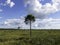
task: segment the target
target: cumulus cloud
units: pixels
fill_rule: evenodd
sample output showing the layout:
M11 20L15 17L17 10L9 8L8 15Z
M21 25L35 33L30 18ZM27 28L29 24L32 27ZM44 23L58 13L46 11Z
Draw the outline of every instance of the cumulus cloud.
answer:
M5 0L4 4L3 2L0 2L0 12L4 11L3 10L2 7L7 6L11 7L10 8L14 7L15 3L13 1L9 0Z
M2 1L0 4L0 6L7 6L7 5L12 8L15 4L12 0L5 0L4 4Z
M13 7L15 4L13 1L9 0L6 1L7 5L10 5L8 6Z
M52 3L47 3L43 5L41 4L41 0L27 0L23 1L25 2L25 7L27 8L27 12L32 14L36 16L37 18L37 16L41 18L41 17L44 18L44 16L48 15L49 14L54 13L58 11L60 11L60 0L54 0L50 1L53 3L51 4ZM43 0L43 1L44 1L45 0Z
M19 19L8 19L4 21L4 24L8 26L8 27L12 27L17 28L19 26L21 28L25 28L30 26L26 26L26 24L24 22L24 18L22 17Z
M51 18L45 19L42 20L37 18L35 22L33 23L32 24L32 29L60 29L60 19L55 19ZM2 26L5 26L7 28L17 28L18 26L22 29L29 29L30 26L25 24L24 21L24 17L23 17L19 19L7 19L3 22ZM1 24L0 23L0 25L1 25Z
M36 19L36 21L33 25L34 30L35 28L38 29L60 29L60 19L57 19L49 18L47 19L42 19L44 20L38 19Z
M21 19L7 19L4 23L9 26L14 25L19 25L21 23L20 20Z

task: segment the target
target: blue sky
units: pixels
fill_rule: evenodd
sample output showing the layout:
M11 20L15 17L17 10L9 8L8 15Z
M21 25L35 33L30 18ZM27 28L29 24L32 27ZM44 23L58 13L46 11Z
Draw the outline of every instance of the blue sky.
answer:
M52 14L47 15L49 16L48 17L59 19L60 19L60 11L57 12Z
M47 3L51 3L52 5L52 1L50 0L44 0L40 1L43 5Z
M5 6L0 6L0 8L4 9L2 10L4 11L0 13L0 16L4 18L2 19L11 18L20 18L20 16L26 15L27 11L26 12L26 7L24 7L24 0L11 0L15 3L14 7L10 8L8 5L4 7ZM50 15L49 13L50 17L56 18L59 18L60 17L59 13L60 15L60 11L55 13L54 13ZM41 3L42 5L43 3L43 5L47 3L51 3L51 0L43 0L45 1L42 0ZM3 0L1 0L1 3L6 2Z
M21 18L19 17L26 14L26 13L23 0L13 0L13 1L15 4L11 9L8 5L4 7L5 6L0 6L3 10L0 14L1 17L3 17L3 19L10 18ZM3 1L2 0L2 2L3 2Z
M13 20L13 19L19 19L22 16L22 17L28 14L28 11L29 13L36 14L36 15L33 16L38 16L38 17L40 16L43 15L43 16L47 16L47 18L60 19L60 7L58 7L59 5L57 6L55 4L57 2L57 0L54 1L54 0L39 0L38 2L37 0L27 0L26 2L25 0L0 0L0 10L2 10L2 11L0 11L0 16L1 18L0 18L0 22L5 22L7 19L12 19ZM13 6L11 6L12 4L11 3L13 2L14 5ZM40 10L44 10L42 12ZM53 7L54 4L55 8ZM50 10L51 7L52 11ZM29 5L29 8L28 8L28 5ZM59 11L56 11L56 9ZM60 4L60 2L58 4ZM35 4L36 2L37 4ZM27 5L25 6L25 4ZM38 7L38 9L36 7ZM3 25L2 27L4 27ZM5 7L4 4L5 4ZM41 14L41 15L38 14ZM31 5L31 4L33 4ZM34 5L32 6L32 5ZM37 6L37 5L39 5ZM42 7L44 7L42 8ZM45 8L43 9L43 8ZM27 10L27 9L29 9ZM46 11L46 10L48 10ZM58 0L59 1L59 0ZM10 1L10 2L9 1ZM34 1L35 1L35 2ZM34 2L34 3L33 2ZM40 3L39 3L40 2ZM42 7L41 7L42 6ZM41 8L40 7L41 7ZM57 7L57 8L56 7ZM56 9L55 8L56 8ZM34 10L33 9L34 9ZM44 11L45 11L45 12ZM1 27L1 26L0 27Z

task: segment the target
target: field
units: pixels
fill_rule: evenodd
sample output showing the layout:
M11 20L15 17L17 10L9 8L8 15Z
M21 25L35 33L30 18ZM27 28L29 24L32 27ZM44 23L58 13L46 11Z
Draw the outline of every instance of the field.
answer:
M30 30L23 30L19 29L21 30L15 29L0 29L0 45L60 45L60 31L56 29L54 30L51 29L51 30L46 29L48 30L45 29L41 30L43 29L37 30L32 30L32 36L30 38L29 31Z

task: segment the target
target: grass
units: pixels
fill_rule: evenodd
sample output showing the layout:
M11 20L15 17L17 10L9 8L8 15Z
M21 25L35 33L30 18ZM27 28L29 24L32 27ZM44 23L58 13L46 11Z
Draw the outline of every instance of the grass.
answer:
M35 30L37 29L33 30L32 31L32 37L30 38L29 34L29 30L24 30L20 29L22 30L14 29L0 29L0 45L60 45L60 30L56 29L52 30L52 29L47 30L49 29L45 30L47 29Z

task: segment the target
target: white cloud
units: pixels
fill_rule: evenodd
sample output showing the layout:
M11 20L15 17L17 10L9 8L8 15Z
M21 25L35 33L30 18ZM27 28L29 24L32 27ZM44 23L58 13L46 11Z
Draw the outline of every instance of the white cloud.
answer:
M41 17L45 18L43 17L49 14L54 13L58 11L60 11L60 0L52 0L52 5L51 3L47 3L43 5L39 2L42 0L38 1L40 0L25 0L25 6L27 9L28 13L30 13L36 16L37 17L38 16L39 18L39 15L41 19Z
M22 17L19 19L8 19L4 21L4 24L8 26L8 27L12 27L17 28L19 25L22 29L23 28L27 25L24 23L24 18Z
M13 2L12 2L10 3L10 7L12 7L16 4Z
M7 5L10 5L8 6L13 7L15 4L13 1L9 0L6 1Z
M0 6L7 6L7 5L12 8L15 4L12 0L7 0L3 3L2 1L0 4Z
M49 18L47 19L35 19L37 20L33 23L32 24L32 29L60 29L60 19L57 19ZM4 21L3 26L6 26L6 28L17 28L19 26L23 29L29 29L29 25L26 25L24 22L24 17L23 17L19 19L8 19Z
M9 4L11 3L11 0L7 0L6 3Z
M33 24L33 28L36 29L60 29L60 19L56 19L48 18L49 19L45 19L41 20L42 19L35 20L37 21Z
M4 11L3 10L2 7L9 6L10 8L14 7L15 3L13 1L9 0L5 0L4 4L3 2L0 2L0 12Z
M5 22L5 24L9 25L7 26L15 25L19 25L20 23L20 19L7 19Z

